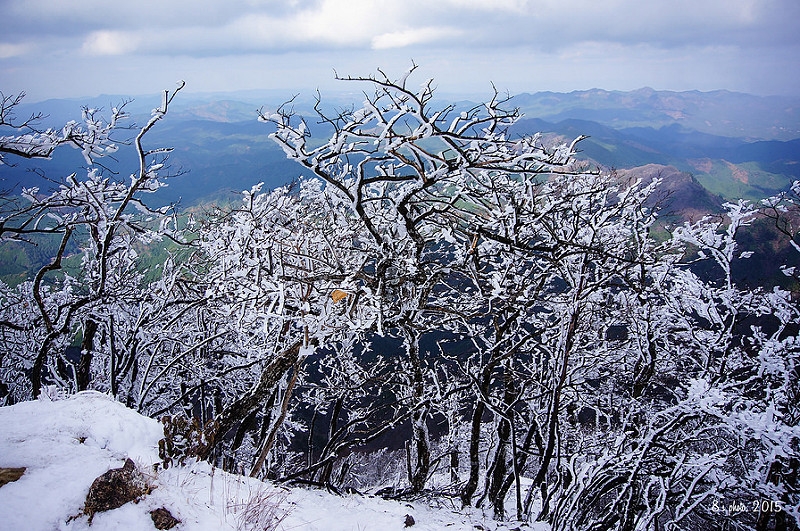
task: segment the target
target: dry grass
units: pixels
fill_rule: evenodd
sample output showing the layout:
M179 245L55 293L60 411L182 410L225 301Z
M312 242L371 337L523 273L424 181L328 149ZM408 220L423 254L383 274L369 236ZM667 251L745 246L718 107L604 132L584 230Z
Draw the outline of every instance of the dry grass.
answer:
M289 514L284 503L288 493L265 486L252 494L244 503L227 507L237 515L237 531L275 531Z

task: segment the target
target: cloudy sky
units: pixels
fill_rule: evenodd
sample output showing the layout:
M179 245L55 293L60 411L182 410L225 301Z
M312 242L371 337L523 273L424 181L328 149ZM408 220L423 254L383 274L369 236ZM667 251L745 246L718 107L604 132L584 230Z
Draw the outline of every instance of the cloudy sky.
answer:
M514 93L544 90L567 91L594 88L628 90L646 86L667 90L724 89L761 94L800 95L800 0L113 0L0 0L0 90L7 94L26 90L29 102L52 97L77 97L104 94L154 94L184 78L190 91L201 92L253 89L348 90L333 80L335 70L341 75L366 75L380 67L389 73L401 73L414 61L420 65L420 81L433 76L441 92L472 94L489 92L491 84Z

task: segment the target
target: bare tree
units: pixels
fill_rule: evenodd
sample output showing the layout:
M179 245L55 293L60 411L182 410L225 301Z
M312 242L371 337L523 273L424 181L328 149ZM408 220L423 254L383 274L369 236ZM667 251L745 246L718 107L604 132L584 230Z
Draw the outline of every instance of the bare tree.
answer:
M24 369L30 373L30 393L35 397L40 394L44 377L63 381L71 373L77 390L86 389L101 317L110 315L115 302L136 300L139 296L141 273L137 272L135 241L148 242L169 235L175 230L170 208L152 209L143 202L142 195L154 192L163 185L158 176L169 149L145 149L142 143L144 137L165 115L174 96L182 88L183 83L174 91L165 91L162 105L139 131L134 140L139 166L127 182L106 177L100 169L90 166L85 180L71 174L58 189L45 195L36 188L23 190L21 199L6 205L6 212L0 220L0 237L27 241L44 236L61 240L49 262L37 271L32 281L24 283L15 290L16 294L3 299L9 302L22 295L24 312L17 306L5 306L9 316L2 322L6 333L27 338L14 341L24 350L6 354L5 364L16 365L10 358L19 357L19 363L14 370ZM112 118L107 122L101 121L94 110L84 110L85 130L70 122L62 133L38 132L3 138L3 153L31 157L47 157L61 144L69 142L81 149L88 163L116 149L109 137L120 121L127 116L122 107L112 110ZM64 369L70 363L63 353L77 330L82 330L82 359L72 372ZM66 256L78 249L82 256L76 276L64 272ZM3 98L3 116L6 121L20 98ZM16 126L24 128L32 126L28 120ZM28 394L21 390L19 399ZM4 292L14 291L4 286Z
M107 121L102 118L98 109L84 108L82 114L82 124L71 120L59 130L39 128L39 124L45 117L40 113L33 114L22 120L16 118L16 109L25 97L24 93L7 96L0 91L0 126L14 132L14 134L0 136L0 164L6 163L8 156L27 158L49 158L59 146L68 145L81 150L87 164L92 164L96 159L117 152L118 146L111 136L120 126L120 122L129 117L124 109L126 103L111 109L111 116Z
M504 99L498 94L485 105L458 112L451 106L438 110L430 108L434 88L430 81L416 91L406 84L415 66L404 77L395 81L381 73L376 77L346 79L369 84L374 90L360 110L343 110L330 117L317 102L318 120L333 130L330 140L317 148L308 142L308 125L301 119L298 124L288 104L272 114L262 113L262 119L278 126L274 137L290 157L313 171L363 225L366 234L358 239L366 258L357 278L363 278L378 310L375 332L400 338L405 352L407 382L400 394L409 407L412 434L408 454L411 491L419 492L424 488L431 471L432 460L429 424L433 410L435 363L430 363L420 348L420 337L438 326L456 327L460 317L455 300L464 298L457 288L443 282L461 262L458 258L472 236L455 229L480 217L481 201L470 202L468 187L488 172L516 173L528 180L567 163L575 144L548 151L538 144L538 137L510 140L504 135L519 115L516 110L503 110ZM494 229L480 225L481 232ZM505 235L490 233L496 240Z

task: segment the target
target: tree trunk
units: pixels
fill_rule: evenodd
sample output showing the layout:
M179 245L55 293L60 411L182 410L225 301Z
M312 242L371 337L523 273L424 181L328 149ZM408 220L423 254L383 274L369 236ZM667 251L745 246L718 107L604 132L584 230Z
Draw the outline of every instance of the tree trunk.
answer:
M76 377L77 391L83 391L87 389L90 382L91 376L90 370L93 357L94 345L94 340L98 327L98 323L91 318L87 318L84 326L83 337L81 343L81 354L77 370Z
M509 453L511 459L517 459L509 449L511 445L512 426L508 416L513 415L512 407L515 399L515 387L510 366L506 364L503 378L504 387L503 402L503 407L507 416L501 418L497 426L498 446L490 469L491 473L488 479L487 491L489 502L493 506L495 518L500 519L504 518L505 514L504 502L508 489L504 484L509 473L513 474L514 470L509 471Z
M430 407L425 400L425 383L421 360L419 354L419 333L407 326L404 330L406 337L406 349L411 363L412 393L416 404L412 416L412 439L416 455L414 465L409 475L409 480L413 492L418 493L424 489L430 470L430 440L427 422L429 415Z
M547 441L538 472L533 480L533 484L543 486L547 480L549 466L557 451L556 447L559 443L559 415L562 395L569 371L569 361L577 330L580 308L576 306L572 311L560 355L560 367L556 367L558 372L554 383L547 418ZM549 507L543 504L541 512L536 519L543 519L549 515Z
M231 404L220 413L206 429L206 436L209 441L206 452L198 457L205 459L235 425L240 422L266 399L286 372L290 370L298 361L302 341L297 341L281 353L263 370L258 384L254 389Z

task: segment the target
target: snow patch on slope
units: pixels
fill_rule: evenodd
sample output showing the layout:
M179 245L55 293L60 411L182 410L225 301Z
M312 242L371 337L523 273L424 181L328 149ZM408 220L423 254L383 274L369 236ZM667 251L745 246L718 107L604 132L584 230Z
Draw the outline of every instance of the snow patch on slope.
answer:
M163 435L161 423L142 416L103 394L89 391L61 400L43 399L0 408L0 467L27 467L26 473L19 480L0 487L0 520L4 529L84 531L155 530L149 512L164 506L183 523L174 528L178 531L203 531L263 529L268 519L283 518L277 530L332 531L403 530L406 513L415 518L414 531L439 530L472 530L478 527L498 531L515 527L496 522L476 510L462 511L455 508L432 508L422 503L402 503L364 496L334 496L325 492L296 488L288 489L254 479L225 473L203 462L156 471L158 441ZM117 509L96 514L90 527L86 516L81 515L86 495L94 479L108 470L122 465L130 457L155 489L137 503L129 503ZM533 526L532 530L548 528Z

